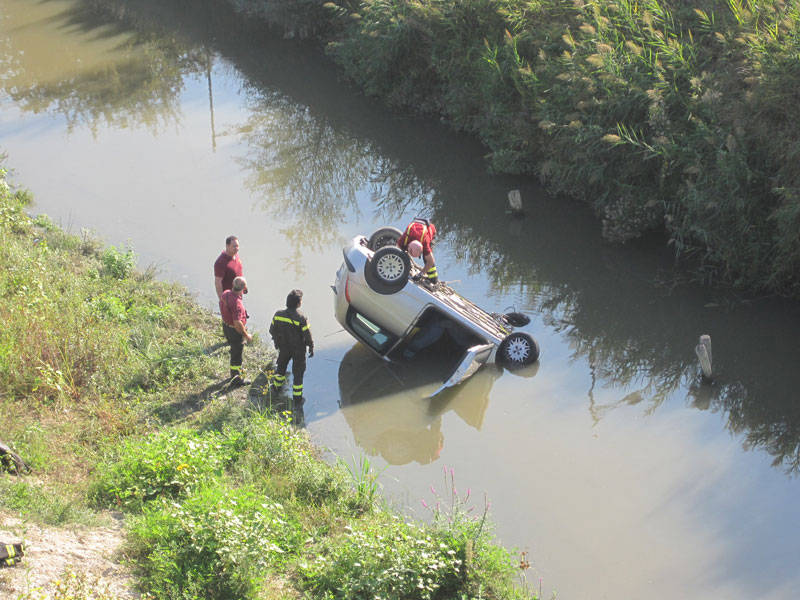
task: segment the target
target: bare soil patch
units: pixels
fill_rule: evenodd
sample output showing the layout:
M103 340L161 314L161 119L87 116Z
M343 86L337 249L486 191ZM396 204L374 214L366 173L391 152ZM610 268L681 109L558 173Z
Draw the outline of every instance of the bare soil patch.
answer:
M8 513L0 512L0 543L23 542L25 546L25 555L21 563L13 567L0 569L0 598L14 599L37 591L47 593L53 589L55 580L60 578L68 566L75 572L85 574L92 579L97 579L101 585L108 586L108 591L121 599L141 597L133 588L134 581L126 567L122 564L119 549L124 538L123 523L121 516L117 514L112 515L110 525L102 527L71 526L67 527L51 527L24 521Z

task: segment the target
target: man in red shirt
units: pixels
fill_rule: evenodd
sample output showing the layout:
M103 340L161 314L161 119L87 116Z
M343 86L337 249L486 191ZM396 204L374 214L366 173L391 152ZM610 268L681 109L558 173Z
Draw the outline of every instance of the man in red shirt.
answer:
M252 342L252 335L246 330L247 315L242 299L242 295L247 292L247 284L244 277L239 277L234 278L231 289L225 291L221 294L219 305L223 323L223 330L226 338L230 345L230 383L234 386L245 385L241 370L244 341Z
M397 242L398 247L408 252L412 257L417 258L422 254L424 261L424 274L428 282L433 283L438 283L438 275L434 257L432 251L432 243L436 233L436 227L429 220L417 217L409 224Z
M241 261L238 254L239 248L239 241L236 236L231 235L226 240L226 245L225 249L215 261L214 266L215 286L218 298L221 298L223 292L232 288L233 281L235 277L239 277L243 275L243 269Z

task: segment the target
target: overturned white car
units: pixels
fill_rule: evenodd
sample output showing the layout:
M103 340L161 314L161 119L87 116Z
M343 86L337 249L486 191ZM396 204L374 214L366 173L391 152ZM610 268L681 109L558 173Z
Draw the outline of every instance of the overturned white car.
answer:
M539 355L539 345L529 334L512 330L528 323L529 319L519 313L488 313L460 295L444 283L430 284L421 275L420 269L405 252L395 245L401 231L387 227L378 230L369 238L357 236L343 249L344 261L337 273L333 289L335 296L335 316L346 330L385 360L436 360L445 363L447 375L440 390L456 384L475 372L482 364L495 361L509 368L520 367L537 362Z

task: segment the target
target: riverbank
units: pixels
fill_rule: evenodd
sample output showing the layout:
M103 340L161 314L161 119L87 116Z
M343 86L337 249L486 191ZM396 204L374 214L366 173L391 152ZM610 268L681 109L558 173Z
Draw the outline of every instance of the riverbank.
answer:
M43 216L28 217L29 193L8 187L4 172L0 181L0 226L4 269L0 278L0 419L3 439L33 468L29 474L0 474L1 530L26 542L26 533L44 529L57 541L56 531L79 528L81 540L98 531L117 544L116 522L124 523L124 542L111 562L125 565L133 586L104 589L103 574L90 570L95 562L61 563L72 571L59 582L38 580L46 555L35 541L22 565L0 571L0 590L14 598L122 598L136 590L155 598L535 598L524 582L524 573L513 554L492 542L487 501L457 491L454 474L446 469L429 502L431 523L411 522L388 509L381 501L375 473L366 457L350 465L325 463L296 421L286 398L266 394L272 355L260 342L246 348L245 361L254 385L230 391L224 384L228 356L216 317L198 307L181 287L156 280L152 271L138 272L133 250L103 246L90 235L69 236ZM50 553L75 552L74 540L65 538Z
M489 168L497 172L533 175L548 184L551 190L591 204L597 214L606 238L620 243L644 236L661 236L694 276L705 283L731 285L740 289L800 297L800 173L796 162L800 125L792 116L800 83L796 62L800 11L781 2L726 3L700 2L689 7L677 2L653 0L640 4L617 0L590 3L528 2L524 0L464 2L450 0L422 3L400 1L332 2L303 1L225 0L237 10L281 27L290 35L320 39L348 79L392 108L439 116L457 130L469 132L485 143Z

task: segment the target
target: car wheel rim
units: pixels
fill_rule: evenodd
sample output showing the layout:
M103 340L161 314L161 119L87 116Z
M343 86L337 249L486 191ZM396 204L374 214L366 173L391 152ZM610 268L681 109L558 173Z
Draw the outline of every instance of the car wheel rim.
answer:
M380 259L376 266L376 271L383 280L393 282L399 279L402 275L404 271L404 266L402 258L396 255L388 254Z
M530 346L525 338L518 338L510 341L507 348L506 354L511 361L519 363L524 362L530 354Z

